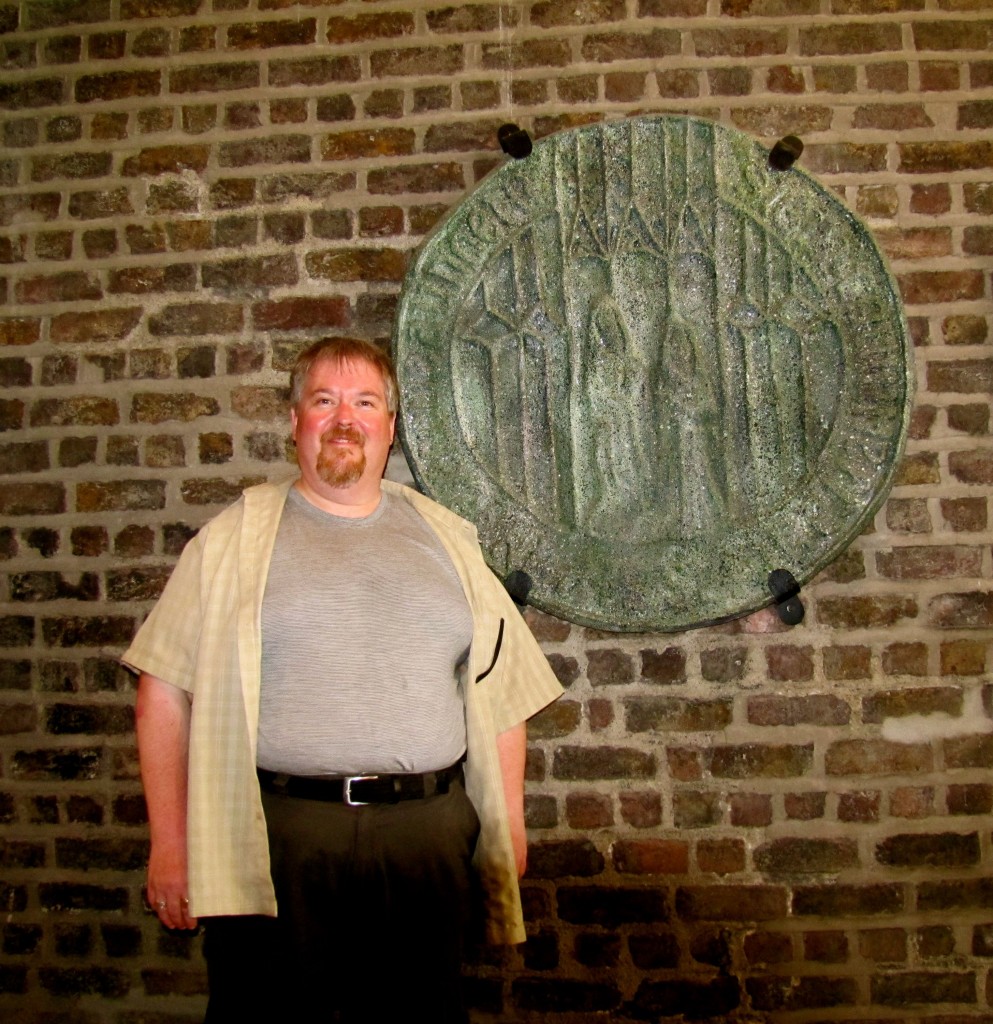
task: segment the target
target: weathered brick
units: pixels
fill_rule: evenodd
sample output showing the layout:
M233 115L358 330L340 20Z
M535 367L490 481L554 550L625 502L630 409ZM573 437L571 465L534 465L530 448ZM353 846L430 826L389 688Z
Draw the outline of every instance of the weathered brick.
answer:
M682 886L677 889L675 902L676 912L681 919L693 921L757 921L781 918L786 915L786 890L777 886L755 885L724 885L717 886Z
M847 937L843 932L824 930L803 932L803 958L808 961L822 963L843 963L848 960L849 946Z
M267 21L229 25L226 31L227 47L234 50L247 50L312 44L316 38L316 18L308 18L297 21Z
M745 648L730 647L705 650L700 653L701 672L704 679L713 682L733 682L743 678L746 670L748 653Z
M777 65L770 68L767 74L767 87L770 92L789 94L800 94L806 91L806 87L802 70L788 65Z
M640 651L641 661L641 677L654 684L667 685L686 682L686 655L679 647L670 646L660 650L644 649Z
M48 106L60 103L64 98L64 84L59 78L41 78L15 82L11 81L0 83L0 109L15 110Z
M544 1013L591 1012L610 1010L620 1003L620 993L616 985L610 983L577 981L565 979L522 977L512 981L511 992L514 1004L522 1010Z
M848 977L833 977L821 975L797 977L774 976L747 978L745 985L753 1008L764 1012L798 1011L815 1008L854 1005L859 995L855 979Z
M940 669L942 676L980 676L986 671L986 643L980 640L961 639L941 643L939 653Z
M241 305L213 302L215 303L194 303L165 306L161 312L150 317L148 327L149 333L154 336L199 336L203 335L237 333L243 326L243 313Z
M602 873L604 866L604 858L589 839L569 839L540 841L529 845L528 858L528 874L530 878L545 878L586 877Z
M676 791L673 797L673 815L675 827L682 829L707 827L721 822L724 815L724 805L720 794L715 792L684 790Z
M328 19L326 39L331 45L352 44L369 40L403 36L413 34L415 26L413 13L399 11L390 13L362 14L351 17L333 17Z
M67 271L58 274L37 276L18 280L15 290L16 300L21 303L30 304L47 304L83 300L95 300L104 297L98 278L80 271Z
M755 850L753 856L756 868L766 874L777 876L790 876L796 874L811 874L834 873L859 866L858 848L854 839L821 839L783 838L764 843Z
M290 254L239 258L216 263L204 264L201 271L203 286L225 292L235 292L254 291L282 285L292 285L297 283L297 271L295 258Z
M323 56L314 58L270 60L268 78L270 87L283 87L297 85L310 86L341 82L353 82L359 80L361 73L359 59L354 56L343 56L337 57Z
M461 165L453 162L430 163L383 168L370 169L367 175L367 183L370 194L387 194L453 192L460 192L465 188L464 172Z
M407 255L402 251L390 249L333 249L306 253L305 263L308 274L312 277L342 282L349 281L401 281L406 271Z
M137 156L130 157L123 162L121 173L124 177L150 177L162 174L180 174L186 169L202 174L206 167L210 151L209 147L200 145L167 145L142 149Z
M813 26L800 29L799 36L800 53L804 56L865 54L903 49L899 24L862 22L842 24Z
M993 787L983 783L949 785L946 792L946 804L949 815L988 815L993 808Z
M595 649L586 651L588 665L587 674L591 684L595 686L610 685L620 685L630 683L634 680L634 670L631 656L618 649Z
M111 270L108 275L108 290L114 294L142 294L179 291L193 291L196 286L196 267L192 264L171 264L164 265L132 266L120 269Z
M665 922L669 919L670 911L665 892L660 890L619 886L575 885L562 885L557 888L556 897L559 918L570 923L602 926L608 928L616 928L624 924Z
M232 409L238 415L253 422L265 422L284 421L287 415L288 403L288 394L286 389L266 386L245 385L235 388L232 393Z
M893 643L882 650L882 671L889 676L927 676L927 645L922 643Z
M870 995L872 1003L888 1006L903 1007L909 1004L953 1003L976 1003L976 980L973 972L955 972L917 971L874 975L870 981Z
M765 653L768 675L770 679L782 681L807 681L813 678L813 650L810 646L797 647L789 645L774 645L766 648Z
M118 341L129 336L140 320L142 312L140 306L96 311L79 311L61 314L52 317L50 329L50 339L56 343L105 342Z
M432 47L418 46L375 51L370 56L370 68L374 78L419 76L449 76L464 69L464 54L460 44L443 47ZM485 45L484 46L483 67L497 66L487 62Z
M581 706L578 702L566 699L562 699L549 706L529 721L529 735L538 738L551 738L567 735L575 731L579 727L581 719Z
M993 626L993 591L973 591L962 593L953 593L940 595L931 599L928 606L929 621L934 625L945 628L968 629L987 629Z
M251 62L239 62L181 67L169 71L169 92L179 94L201 92L212 92L256 88L260 85L260 72L259 65ZM272 69L270 69L270 85L283 84L271 80Z
M189 422L201 416L217 415L220 411L220 406L216 399L191 393L161 393L149 392L133 394L130 413L130 421L134 423L150 423L155 424L171 420Z
M886 147L880 144L838 143L822 143L808 145L804 151L803 162L812 172L825 174L844 173L853 173L862 174L886 170Z
M981 575L982 554L981 549L961 546L923 546L898 548L887 552L878 552L876 556L877 568L882 576L894 579L928 579L952 577L971 577Z
M405 128L382 128L373 130L343 132L325 136L321 143L321 155L323 160L346 160L387 156L408 155L414 152L415 136L413 130Z
M897 818L906 818L911 819L928 817L934 814L935 809L934 796L934 788L929 786L914 787L908 786L903 786L895 789L890 793L889 808L890 815Z
M696 55L703 58L726 57L736 57L745 58L785 53L787 46L787 28L754 28L734 27L722 28L694 29L691 33Z
M626 747L566 747L558 747L554 752L552 773L555 778L579 780L638 778L653 778L656 771L656 760L653 754Z
M583 59L600 63L634 59L653 59L678 54L680 49L680 34L677 30L659 28L646 33L618 32L595 33L584 37L581 50ZM568 62L569 54L567 42L563 40L559 45L561 56L565 58L561 66ZM536 63L555 64L555 60L549 59ZM528 65L514 64L515 68Z
M634 733L660 731L667 733L673 732L722 730L730 724L732 717L731 701L727 699L709 700L668 697L633 697L624 701L626 717L625 721L627 732Z
M739 744L735 745L717 745L705 753L712 774L718 778L744 778L759 777L782 778L798 776L807 773L812 765L813 745L781 745Z
M934 766L931 748L926 744L894 743L881 739L844 739L832 742L825 753L825 770L828 776L857 775L898 775L930 770Z
M828 725L846 725L850 718L850 708L842 698L829 694L818 694L804 696L790 697L775 695L761 695L748 698L747 705L748 720L751 724L766 726L793 726L801 724Z
M862 698L862 713L863 721L869 723L880 723L886 718L910 715L923 715L941 713L957 717L963 713L963 693L960 687L915 687L915 688L881 691Z
M206 478L185 480L181 486L181 493L184 503L194 505L229 504L236 500L246 488L263 482L265 477L248 476L235 480L229 480L218 478Z
M131 71L114 71L82 76L76 82L74 94L76 102L83 103L153 96L159 95L161 87L161 73L156 70L135 70Z
M498 130L501 123L499 119L485 121L435 125L429 127L425 135L424 148L427 152L490 150L498 148Z
M982 298L983 292L983 276L981 271L920 271L900 275L898 282L904 301L909 305L959 301Z
M918 610L916 601L912 598L892 595L822 598L817 603L817 618L826 625L850 629L891 626L903 619L915 618Z
M76 511L91 512L115 511L164 508L165 504L165 485L164 481L146 480L125 480L121 481L93 482L82 481L76 487Z
M910 142L897 144L900 160L899 170L904 173L932 174L955 171L993 168L993 142L979 140L964 142Z
M879 820L881 802L881 793L877 790L860 790L838 794L837 818L841 822L865 823L874 822Z

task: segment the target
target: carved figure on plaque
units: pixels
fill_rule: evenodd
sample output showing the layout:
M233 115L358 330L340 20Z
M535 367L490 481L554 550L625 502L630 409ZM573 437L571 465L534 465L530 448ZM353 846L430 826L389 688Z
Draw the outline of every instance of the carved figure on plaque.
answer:
M691 118L649 117L573 130L539 141L529 157L493 171L427 240L405 283L394 341L405 402L401 435L415 476L425 489L476 522L495 570L525 569L534 580L533 603L580 622L616 629L676 629L752 610L769 601L764 579L779 566L806 580L851 541L882 499L905 439L911 393L907 334L893 283L867 230L838 200L799 169L772 170L763 147L735 130Z

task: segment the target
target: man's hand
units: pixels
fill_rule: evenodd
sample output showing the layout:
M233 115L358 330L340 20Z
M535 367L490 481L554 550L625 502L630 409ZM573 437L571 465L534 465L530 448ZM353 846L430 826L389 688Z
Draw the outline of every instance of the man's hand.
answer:
M186 822L188 759L191 698L187 692L145 672L139 680L136 710L137 733L142 780L148 809L151 843L147 889L147 901L166 927L176 929L194 929L198 920L189 913Z
M527 840L524 819L523 799L524 795L524 777L527 739L526 732L526 722L522 722L498 735L496 740L513 847L518 877L522 877L526 869L527 857Z

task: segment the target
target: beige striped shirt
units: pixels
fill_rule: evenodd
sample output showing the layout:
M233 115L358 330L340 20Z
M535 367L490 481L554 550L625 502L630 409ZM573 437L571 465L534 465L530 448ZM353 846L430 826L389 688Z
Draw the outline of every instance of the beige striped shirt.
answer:
M255 770L261 668L261 605L269 563L286 494L293 480L250 488L241 499L206 525L186 547L164 592L122 660L133 669L147 672L193 694L190 741L188 831L190 909L195 916L276 913L265 825ZM474 527L434 502L405 487L384 480L383 488L409 501L434 530L451 557L473 613L473 640L466 667L467 789L482 823L474 860L485 892L489 938L494 942L517 943L525 936L496 743L497 735L531 716L561 694L561 688L516 608L481 557Z

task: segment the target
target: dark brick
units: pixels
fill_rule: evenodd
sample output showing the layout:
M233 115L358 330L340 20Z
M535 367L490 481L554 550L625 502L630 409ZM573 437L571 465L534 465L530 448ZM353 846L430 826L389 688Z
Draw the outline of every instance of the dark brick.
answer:
M559 885L556 891L558 918L574 924L595 925L607 928L617 928L625 924L667 922L670 914L666 892L659 888L583 885Z
M61 868L86 870L134 871L142 869L146 865L149 843L144 839L84 839L75 837L55 840L56 865Z
M880 791L869 790L839 793L837 815L839 821L865 823L878 821L881 801Z
M870 981L871 1001L875 1004L898 1007L904 1007L910 1004L951 1003L976 1003L976 978L973 972L932 972L920 971L873 975Z
M676 827L682 829L706 827L720 823L723 817L723 802L720 794L713 792L706 792L687 790L679 790L673 796L673 816Z
M598 1012L612 1009L620 1003L620 991L614 984L560 979L523 977L515 979L511 986L512 997L515 1005L523 1010L547 1013L582 1012Z
M684 840L657 839L621 840L613 844L611 852L615 868L620 874L658 875L665 874L686 874L689 870L689 845Z
M707 981L680 979L654 981L642 980L633 998L625 1007L623 1015L645 1020L655 1020L665 1016L680 1016L685 1020L718 1020L730 1013L741 1004L741 995L738 980L730 975Z
M552 773L555 778L579 780L637 778L653 778L656 771L656 760L653 754L626 747L559 747L554 752Z
M757 777L786 778L805 774L811 768L813 757L813 748L812 744L800 745L775 745L741 744L728 746L716 745L707 754L711 773L718 778L744 778Z
M98 74L81 76L76 82L74 94L77 103L83 103L153 96L159 95L161 87L161 76L158 70L135 70L133 71L114 71Z
M180 67L169 72L169 92L175 93L216 92L258 87L260 83L259 65L251 62ZM270 85L285 84L274 82L270 79Z
M695 700L673 697L636 697L625 700L626 728L631 733L658 731L667 733L689 731L709 731L724 730L732 721L732 707L730 699L710 700Z
M76 506L78 511L89 512L117 511L141 509L157 509L165 507L165 482L156 480L125 480L121 481L93 482L82 481L76 487Z
M894 867L957 867L978 864L980 857L979 837L976 832L964 834L947 832L934 834L902 834L889 837L876 844L876 858L879 863Z
M817 1008L854 1005L858 997L858 988L854 978L817 975L804 977L758 977L748 978L745 983L752 1007L760 1011L771 1012L794 1011Z
M850 629L892 626L903 619L916 617L918 611L916 601L912 598L893 595L877 595L873 596L820 598L817 604L818 618L826 625Z
M962 629L986 629L993 625L993 591L974 591L970 592L945 594L931 599L928 609L930 622L938 627Z
M860 866L857 845L854 839L819 839L781 838L761 844L754 852L753 857L756 868L766 874L780 877L801 874L835 873Z
M101 764L101 750L92 748L51 748L36 750L21 750L14 753L10 760L11 778L27 781L53 781L57 780L70 781L91 780L97 777Z
M793 913L798 916L818 916L830 918L868 916L886 913L899 913L904 907L903 887L896 884L881 884L860 886L832 884L795 887L793 897Z
M864 697L862 701L862 713L863 721L869 723L881 723L885 718L912 715L927 715L937 713L943 713L956 717L961 716L963 704L962 690L957 687L917 687L919 688L882 691Z
M528 878L560 878L574 876L584 877L599 874L604 870L604 857L588 839L576 840L547 840L529 844L528 855Z
M595 33L584 37L581 52L584 60L603 63L621 60L646 59L656 59L679 54L681 45L680 32L672 29L657 29L645 33L623 32ZM567 42L563 39L560 44L565 60L561 66L567 65L570 59ZM537 63L553 64L553 60L544 60ZM528 66L516 63L515 67Z
M59 483L0 483L0 514L11 516L46 514L57 514L66 511L65 485Z
M757 921L783 918L786 914L786 890L777 886L752 885L748 886L723 884L712 886L681 887L677 889L675 905L679 918L691 921Z
M141 149L139 154L124 161L121 172L124 177L148 177L164 174L180 174L187 169L200 174L205 170L210 151L209 147L200 145L168 145Z
M399 250L385 249L337 249L335 250L313 251L306 254L305 261L307 272L312 277L342 282L349 281L371 281L398 282L402 280L406 270L407 254Z
M127 994L130 984L128 973L107 967L86 967L68 968L42 967L39 971L39 979L42 987L56 997L77 997L87 995L96 995L106 998L119 998Z

